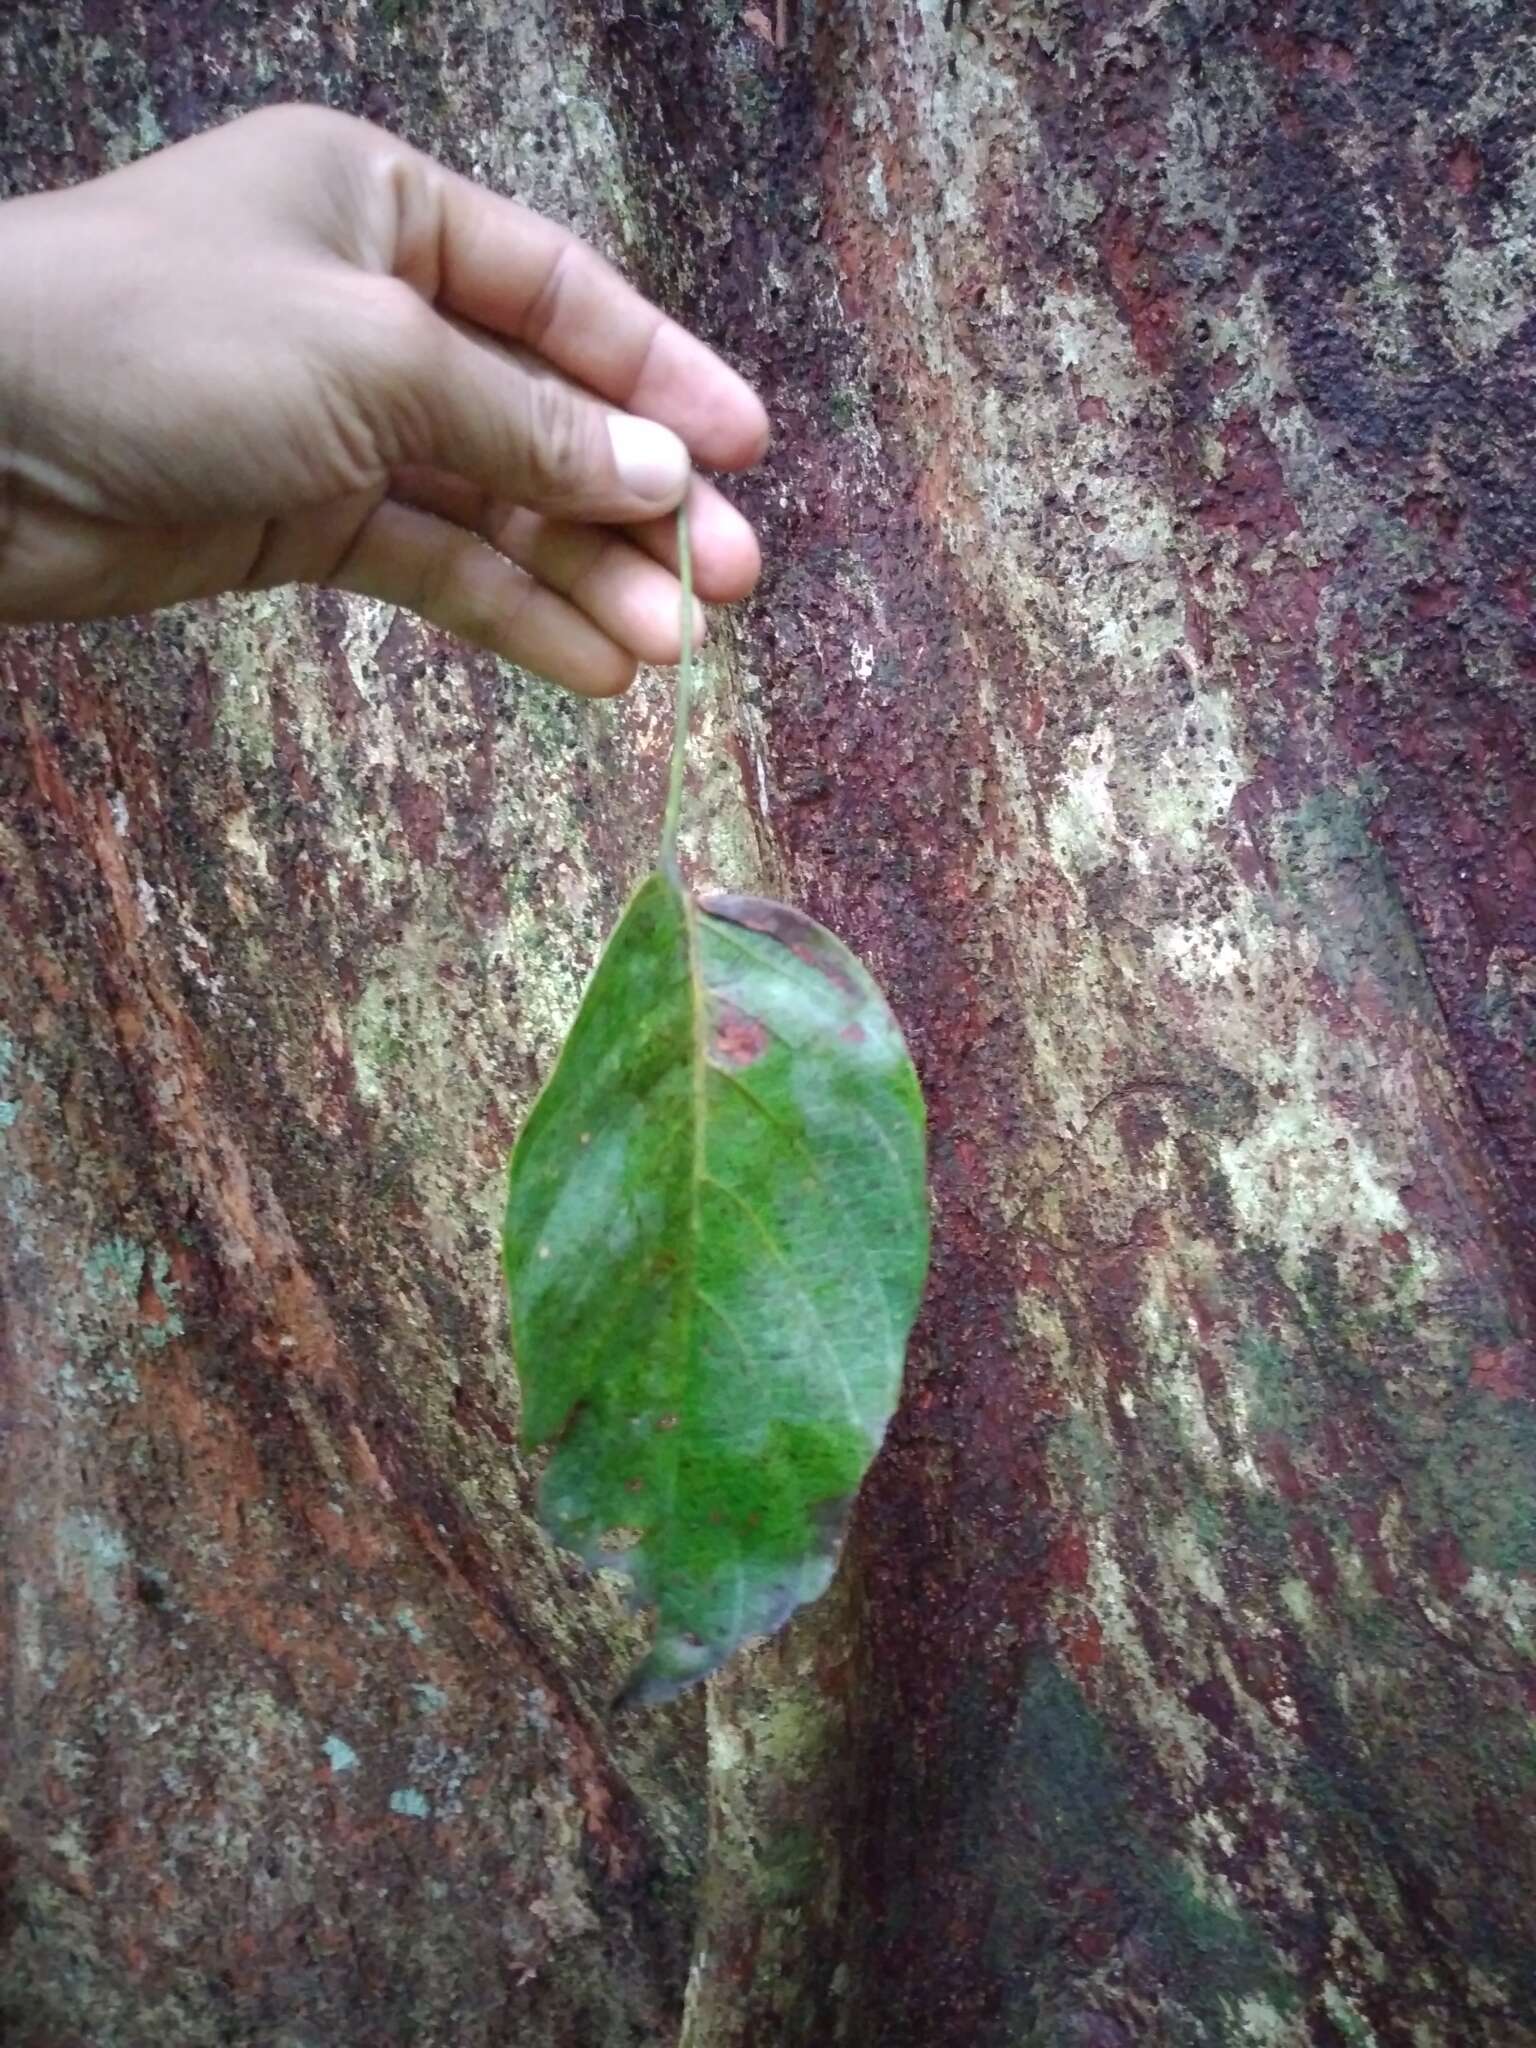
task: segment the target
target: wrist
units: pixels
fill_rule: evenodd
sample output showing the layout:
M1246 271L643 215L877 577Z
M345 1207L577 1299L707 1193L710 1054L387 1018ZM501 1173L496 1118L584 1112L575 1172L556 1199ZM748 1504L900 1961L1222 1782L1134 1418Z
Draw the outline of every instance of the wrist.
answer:
M37 210L50 202L44 196L0 202L0 354L0 621L27 617L26 594L18 585L17 546L29 476L37 466L38 452L33 444L41 400L42 335L49 283L46 254L49 244L48 225L36 221Z
M0 618L4 618L7 568L19 515L18 492L19 445L18 428L23 373L21 367L21 330L28 322L14 318L16 301L8 289L4 301L0 303ZM13 237L8 219L15 201L0 205L0 275L10 281L17 252L10 247Z

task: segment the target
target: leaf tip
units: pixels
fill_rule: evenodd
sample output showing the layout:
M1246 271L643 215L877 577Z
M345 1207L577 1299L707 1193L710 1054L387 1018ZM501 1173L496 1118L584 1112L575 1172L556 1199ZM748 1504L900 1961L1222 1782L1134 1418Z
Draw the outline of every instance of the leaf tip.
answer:
M711 1645L692 1635L665 1633L658 1637L646 1659L637 1667L613 1703L616 1712L668 1703L693 1685L706 1678L722 1664L730 1646Z

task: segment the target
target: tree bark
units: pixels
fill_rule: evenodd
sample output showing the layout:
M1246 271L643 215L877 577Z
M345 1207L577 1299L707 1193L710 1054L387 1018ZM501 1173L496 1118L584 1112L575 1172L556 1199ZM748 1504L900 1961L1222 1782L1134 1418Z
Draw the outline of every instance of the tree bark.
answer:
M937 1261L902 1408L828 1600L692 1703L620 1720L605 1705L638 1640L622 1606L531 1527L494 1237L505 1148L655 831L668 710L654 683L616 710L570 704L370 604L288 594L0 644L0 1554L7 1678L0 1882L0 2017L25 2048L401 2042L1095 2048L1536 2043L1536 1287L1536 525L1536 37L1512 0L1270 0L830 0L699 7L649 0L20 3L0 30L9 185L58 183L272 97L312 96L365 113L587 232L761 383L778 441L745 498L766 536L763 592L715 636L687 852L699 877L804 903L879 971L911 1036L930 1102Z

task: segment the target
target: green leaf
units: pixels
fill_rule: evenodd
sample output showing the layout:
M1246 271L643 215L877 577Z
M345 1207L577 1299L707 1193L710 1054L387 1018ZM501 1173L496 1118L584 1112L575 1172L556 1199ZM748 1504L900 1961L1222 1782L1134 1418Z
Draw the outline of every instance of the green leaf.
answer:
M922 1097L897 1025L871 976L829 933L794 909L746 897L693 900L669 872L643 883L602 956L558 1063L513 1151L503 1248L528 1447L556 1446L540 1486L541 1517L558 1542L630 1577L635 1598L657 1608L656 1642L625 1698L662 1700L714 1669L744 1639L769 1633L829 1584L849 1507L898 1398L906 1342L922 1291L928 1248Z

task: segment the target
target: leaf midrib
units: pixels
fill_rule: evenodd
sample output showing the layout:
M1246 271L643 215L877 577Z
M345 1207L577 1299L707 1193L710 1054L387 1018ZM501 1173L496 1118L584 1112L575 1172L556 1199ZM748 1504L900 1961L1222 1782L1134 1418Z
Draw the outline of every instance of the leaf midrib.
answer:
M683 1378L683 1386L674 1410L680 1414L696 1371L695 1330L700 1271L701 1191L708 1166L705 1151L706 1103L704 989L699 952L696 908L691 895L670 877L667 885L674 889L680 902L686 937L691 1009L692 1049L691 1094L693 1117L690 1178L685 1339L680 1348L679 1372ZM674 1517L683 1431L676 1431L669 1449L668 1482L668 1522Z

